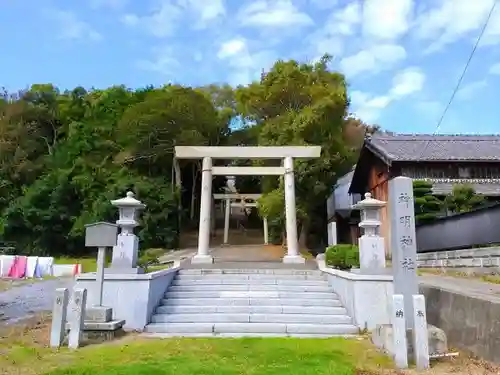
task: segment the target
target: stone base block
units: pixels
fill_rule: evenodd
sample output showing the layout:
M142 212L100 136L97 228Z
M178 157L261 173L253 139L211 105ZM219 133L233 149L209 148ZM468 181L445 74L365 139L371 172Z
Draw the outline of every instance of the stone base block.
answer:
M89 344L112 340L125 334L122 328L125 324L125 320L113 320L115 321L102 322L84 321L84 328L82 334L82 340L85 344ZM70 324L66 322L66 329L69 333L70 328Z
M84 326L83 331L114 331L120 329L124 326L125 322L125 320L111 320L113 321L104 322L84 321ZM70 323L66 323L66 328L68 331L71 327L70 328Z
M112 320L112 308L101 306L93 306L85 309L85 315L84 320L87 321L91 321L95 322L104 323L108 322Z
M448 352L447 341L446 335L442 329L429 324L428 327L428 339L429 355L431 356L437 354L444 354ZM372 342L379 348L392 355L394 354L392 330L392 324L386 324L384 325L379 325L372 333ZM412 330L408 328L407 332L408 354L408 359L413 360L413 347Z
M144 269L139 267L133 268L119 267L115 267L111 266L111 267L105 269L105 274L145 274Z
M304 264L305 262L305 258L300 255L287 255L283 257L283 263L288 264Z
M210 255L202 255L196 254L198 255L193 256L191 260L191 263L194 264L210 264L214 263L214 260L212 256Z

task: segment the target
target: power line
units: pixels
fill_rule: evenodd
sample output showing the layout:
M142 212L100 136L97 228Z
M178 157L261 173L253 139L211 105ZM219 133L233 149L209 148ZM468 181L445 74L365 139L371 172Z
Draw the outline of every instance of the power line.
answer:
M494 1L482 28L475 43L467 61L457 83L447 104L444 109L440 118L439 119L433 134L434 135L438 132L441 125L456 95L460 88L466 73L480 43L488 26L497 3L497 0ZM419 157L419 159L422 157L428 147L431 140L429 139L426 144Z

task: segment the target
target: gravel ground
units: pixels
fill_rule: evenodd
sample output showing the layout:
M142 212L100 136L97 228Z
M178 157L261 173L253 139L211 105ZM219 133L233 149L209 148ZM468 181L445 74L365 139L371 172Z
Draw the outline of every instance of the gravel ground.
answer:
M9 324L32 317L35 314L52 310L55 289L60 288L65 288L72 289L73 278L61 278L57 279L44 280L24 285L16 286L6 291L0 292L0 323L5 324Z

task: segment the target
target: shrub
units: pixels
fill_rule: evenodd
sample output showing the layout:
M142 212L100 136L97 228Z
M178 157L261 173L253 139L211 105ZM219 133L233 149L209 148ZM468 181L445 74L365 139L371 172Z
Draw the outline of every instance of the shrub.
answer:
M138 266L146 269L150 266L158 265L160 263L159 258L160 257L165 254L165 250L160 248L154 248L150 249L147 249L143 251L138 260Z
M359 250L358 246L349 244L339 244L330 247L326 249L325 255L325 259L327 266L338 269L346 270L359 267Z

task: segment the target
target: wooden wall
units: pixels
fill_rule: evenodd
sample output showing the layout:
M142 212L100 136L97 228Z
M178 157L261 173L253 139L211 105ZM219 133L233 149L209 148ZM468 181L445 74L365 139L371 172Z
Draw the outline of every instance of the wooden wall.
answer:
M369 174L368 188L373 198L383 201L388 202L388 183L390 176L388 166L375 157L373 164ZM380 217L382 222L380 230L380 235L384 237L385 241L385 248L386 256L391 256L390 245L390 221L388 215L388 209L387 204L381 211Z

